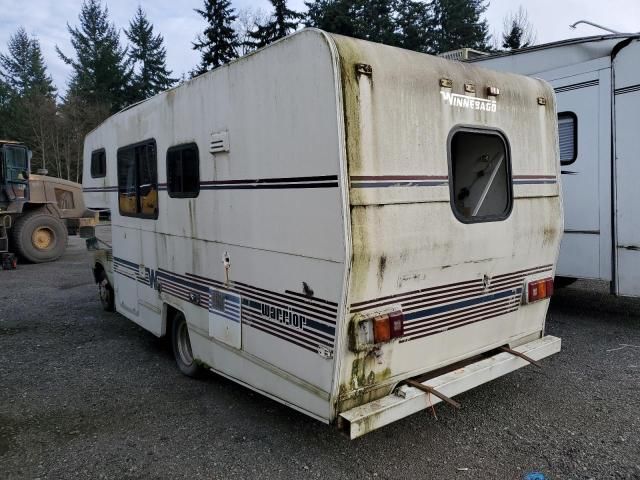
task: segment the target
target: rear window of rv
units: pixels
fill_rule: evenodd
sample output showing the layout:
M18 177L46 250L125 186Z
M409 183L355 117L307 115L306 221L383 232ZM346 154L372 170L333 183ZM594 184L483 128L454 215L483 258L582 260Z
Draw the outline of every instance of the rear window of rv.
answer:
M567 165L572 164L577 159L577 116L572 112L563 112L558 114L558 124L559 144L561 165Z
M100 149L92 152L91 157L91 178L102 178L106 176L106 153L104 149Z
M117 154L119 210L121 215L157 219L158 215L157 155L155 139L120 148Z
M465 223L493 221L503 220L509 216L513 202L510 159L507 140L500 132L493 130L466 128L457 128L450 137L449 146L451 205L454 213L459 220Z
M199 162L199 155L197 145L193 143L171 147L167 153L167 188L169 196L173 198L194 198L199 195L200 187Z

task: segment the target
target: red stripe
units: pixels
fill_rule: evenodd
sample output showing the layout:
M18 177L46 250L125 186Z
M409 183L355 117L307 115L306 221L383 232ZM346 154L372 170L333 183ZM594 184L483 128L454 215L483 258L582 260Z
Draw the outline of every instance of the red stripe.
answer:
M514 175L513 178L516 179L555 179L558 177L555 175Z

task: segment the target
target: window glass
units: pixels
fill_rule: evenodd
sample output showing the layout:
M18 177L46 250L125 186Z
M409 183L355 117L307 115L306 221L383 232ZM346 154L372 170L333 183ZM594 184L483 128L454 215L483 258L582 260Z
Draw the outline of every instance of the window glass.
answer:
M504 137L496 131L468 129L459 129L450 139L450 156L452 208L457 218L464 222L474 222L503 220L509 215L512 205L512 190L509 153Z
M95 151L91 153L91 174L92 178L102 178L106 176L106 154L104 149Z
M187 145L182 145L170 148L167 153L167 186L169 196L173 198L193 198L198 196L200 188L199 181L199 162L198 149L196 144L191 144Z
M155 141L151 140L143 143L119 149L117 154L118 174L119 206L121 215L134 216L145 218L157 218L158 209L157 165Z
M564 112L559 114L558 115L558 125L559 143L561 164L566 165L573 163L577 157L577 118L575 114L571 112Z
M5 157L7 170L7 181L12 182L26 182L27 180L25 173L28 173L28 154L26 148L6 146L3 148Z

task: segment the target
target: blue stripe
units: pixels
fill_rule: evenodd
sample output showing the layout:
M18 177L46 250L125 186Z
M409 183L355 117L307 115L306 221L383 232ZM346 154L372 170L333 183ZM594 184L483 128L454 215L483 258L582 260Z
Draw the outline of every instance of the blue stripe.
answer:
M228 319L237 323L240 323L240 319L238 316L234 316L227 314L226 314L215 309L209 309L210 312Z
M118 257L114 257L114 261L119 262L125 265L127 265L138 270L139 266L137 263L134 263L124 259Z
M233 302L234 303L239 304L240 302L239 296L232 295L225 293L225 301Z
M556 180L514 180L514 184L520 185L525 184L553 184L557 183Z
M186 286L190 288L194 289L202 293L209 293L209 288L198 284L187 281L183 279L172 274L168 273L164 271L158 270L157 275L160 278L164 278L173 282L179 285Z
M465 300L451 304L439 306L405 314L405 321L409 321L424 317L428 317L439 314L471 306L478 305L500 299L520 294L522 290L521 288L517 288L506 291L499 292L484 296Z

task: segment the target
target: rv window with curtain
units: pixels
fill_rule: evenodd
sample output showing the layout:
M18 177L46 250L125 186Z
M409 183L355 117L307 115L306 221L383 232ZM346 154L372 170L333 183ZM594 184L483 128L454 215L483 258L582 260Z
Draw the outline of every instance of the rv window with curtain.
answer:
M157 219L158 213L157 159L155 141L150 140L141 143L125 147L119 149L117 154L119 207L121 215Z
M509 216L512 208L512 187L509 149L505 137L497 131L480 129L458 128L450 138L449 148L451 201L453 212L459 220L465 223L503 220Z
M92 178L102 178L106 176L106 153L104 149L100 149L92 152L91 157L91 164L90 169Z
M181 145L170 148L167 153L167 187L169 196L173 198L194 198L199 195L200 187L199 162L199 155L197 145L193 143L191 144Z
M567 165L572 164L577 159L577 116L572 112L563 112L558 114L558 124L559 144L561 165Z

